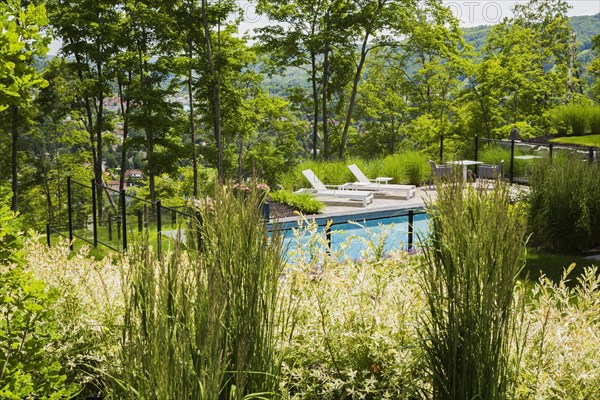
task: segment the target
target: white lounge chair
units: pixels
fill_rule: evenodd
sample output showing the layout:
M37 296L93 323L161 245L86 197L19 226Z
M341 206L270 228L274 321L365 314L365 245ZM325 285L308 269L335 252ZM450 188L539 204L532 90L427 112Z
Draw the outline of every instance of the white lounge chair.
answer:
M312 194L317 197L324 199L329 198L338 198L362 201L363 208L365 206L373 201L373 193L370 191L354 190L340 189L337 185L332 189L322 183L312 170L308 169L301 172L311 184L313 188L312 190L302 190Z
M393 178L379 177L373 180L369 180L356 164L348 165L350 170L358 180L357 182L347 183L342 186L343 188L359 190L369 190L381 192L390 192L399 193L404 196L405 199L409 199L415 196L416 186L414 185L388 184L387 182Z

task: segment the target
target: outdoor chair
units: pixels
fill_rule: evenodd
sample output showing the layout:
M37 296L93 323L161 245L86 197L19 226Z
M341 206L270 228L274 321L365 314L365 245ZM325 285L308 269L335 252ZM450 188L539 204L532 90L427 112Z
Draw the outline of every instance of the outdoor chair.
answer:
M433 185L433 179L442 179L450 177L453 175L454 171L453 167L450 165L440 165L436 164L434 160L429 160L431 168L430 185L430 189Z
M341 187L345 189L362 190L371 190L377 192L382 192L399 193L407 200L415 196L416 185L387 184L387 182L393 178L381 177L371 180L364 174L356 164L348 165L350 170L357 179L357 182L346 183Z
M478 179L500 179L502 176L502 172L504 164L504 159L499 164L495 165L485 164L479 165L478 170Z
M300 192L307 192L323 200L338 199L344 199L360 201L362 202L362 206L365 207L373 201L373 192L360 190L352 190L341 188L337 185L334 186L330 185L326 185L322 183L312 170L309 169L301 171L305 177L312 185L312 189L301 189Z

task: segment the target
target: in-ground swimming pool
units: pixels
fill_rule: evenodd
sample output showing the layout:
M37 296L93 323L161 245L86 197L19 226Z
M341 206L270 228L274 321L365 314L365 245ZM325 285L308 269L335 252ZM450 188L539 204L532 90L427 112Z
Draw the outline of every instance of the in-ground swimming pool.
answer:
M428 229L428 216L423 209L403 210L384 211L316 219L315 221L318 226L315 233L322 238L318 243L311 239L311 233L296 222L288 222L279 225L284 238L284 247L286 251L286 255L292 262L299 245L306 249L311 243L325 252L327 243L326 225L328 221L332 221L330 229L330 244L333 254L343 248L339 257L345 258L356 259L369 256L373 251L369 245L369 241L375 246L382 246L384 253L402 249L407 250L409 239L409 211L413 212L413 248L419 247L419 240L426 236Z

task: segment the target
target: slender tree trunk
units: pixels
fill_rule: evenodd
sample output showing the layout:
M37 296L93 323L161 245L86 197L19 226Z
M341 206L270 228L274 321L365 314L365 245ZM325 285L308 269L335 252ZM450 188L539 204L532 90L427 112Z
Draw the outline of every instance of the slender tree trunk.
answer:
M329 72L329 54L330 50L328 44L326 44L324 52L323 67L322 97L322 109L323 131L324 160L329 160L329 138L327 121L328 117L327 108L327 103Z
M339 158L343 160L345 151L347 136L350 125L356 98L358 85L361 77L368 51L368 41L370 37L370 28L367 28L362 44L359 63L357 67L353 81L352 89L344 126L342 134L339 152Z
M97 160L94 164L95 172L95 180L98 185L101 185L103 180L103 173L102 168L103 154L102 149L103 145L102 140L103 118L103 106L104 94L102 88L103 73L101 64L97 64L97 72L100 88L97 95L97 102L96 127L95 131L96 139L96 152ZM98 186L96 187L97 195L96 200L98 205L97 209L98 213L98 218L102 219L103 209L101 205L103 204L102 197L103 199L103 192L102 187Z
M191 140L192 144L192 158L193 180L193 197L198 198L198 178L197 157L197 153L195 129L195 120L193 98L192 76L193 72L192 65L191 65L193 53L193 44L190 38L188 45L189 45L189 53L188 55L190 63L190 68L188 72L188 76L187 85L189 101L189 113L190 135Z
M124 99L123 82L120 77L118 80L119 100L122 118L123 118L123 136L121 150L120 170L119 179L119 190L125 189L125 178L127 155L127 143L129 127L129 109L130 105L129 100ZM132 71L128 71L128 84L130 84L132 79L131 72Z
M319 104L318 94L317 75L316 55L314 51L311 51L311 70L312 92L314 111L313 122L312 126L313 130L313 136L312 140L313 150L313 159L317 161L318 153L318 126Z
M208 63L210 78L211 94L213 106L213 123L214 135L217 148L217 166L218 180L220 183L224 183L223 159L223 150L221 126L220 82L220 77L217 73L215 66L213 49L208 20L207 0L202 0L202 16L205 40L206 44L206 58Z
M12 138L11 151L12 155L11 164L12 190L13 195L12 197L11 208L15 213L18 209L18 139L18 106L14 104L10 106L11 114L11 134Z

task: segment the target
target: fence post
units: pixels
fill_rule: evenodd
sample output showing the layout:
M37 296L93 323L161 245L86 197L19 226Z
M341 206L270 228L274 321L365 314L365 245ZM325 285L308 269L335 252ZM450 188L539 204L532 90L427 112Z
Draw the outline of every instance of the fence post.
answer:
M478 161L478 135L475 135L474 142L474 150L475 148L474 159L476 161Z
M144 223L143 225L145 229L148 229L148 213L147 204L144 204L143 211L144 217Z
M159 200L154 204L156 204L156 208L157 232L157 249L159 258L161 257L162 247L161 233L162 231L161 210L161 201Z
M515 139L511 140L511 150L510 169L510 183L512 184L514 181L514 155Z
M171 226L172 228L175 227L176 223L176 219L177 219L175 210L171 210Z
M440 163L443 163L443 150L444 136L442 133L440 136Z
M97 248L97 204L96 191L95 178L92 178L91 181L92 202L93 232L93 244L94 248Z
M594 156L594 151L593 147L591 147L589 148L588 159L590 164L594 163L593 162Z
M69 241L69 248L72 252L73 248L73 234L72 211L72 202L71 181L71 176L67 177L67 190L68 212L68 219Z
M553 158L553 143L549 143L549 156L551 162Z
M142 230L143 225L142 210L138 210L137 214L138 222L138 232L141 232Z
M332 222L333 221L329 220L326 225L326 235L327 249L327 253L330 254L331 254L331 247L332 241L331 226Z
M261 204L262 217L265 222L268 223L270 218L270 203L266 200Z
M108 224L108 229L109 241L112 241L112 216L109 214L107 218Z
M120 192L121 210L122 231L123 247L123 251L126 252L127 250L127 232L126 209L126 202L125 191L123 188Z
M48 223L47 222L46 227L47 243L48 247L51 247L51 243L50 234L51 230L50 229L50 223Z
M196 212L197 226L197 232L198 248L198 252L201 253L203 248L203 240L201 230L203 220L199 211Z
M414 212L413 210L409 210L408 215L408 251L412 253L413 247L413 230L414 216Z

